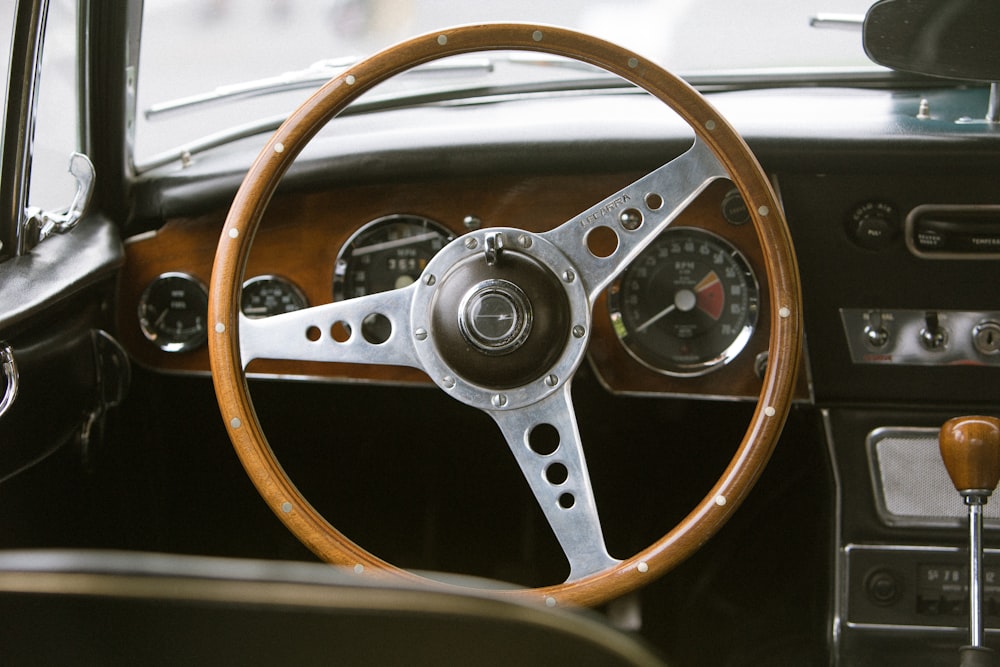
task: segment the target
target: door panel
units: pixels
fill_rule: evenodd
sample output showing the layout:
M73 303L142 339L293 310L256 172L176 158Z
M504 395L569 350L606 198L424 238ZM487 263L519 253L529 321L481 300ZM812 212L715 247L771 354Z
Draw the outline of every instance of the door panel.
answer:
M66 444L77 441L101 418L108 404L120 399L127 376L127 365L102 331L109 327L114 280L123 258L122 246L111 223L91 217L69 234L53 238L35 248L31 253L0 264L0 339L9 345L17 368L18 391L7 413L0 417L0 483Z

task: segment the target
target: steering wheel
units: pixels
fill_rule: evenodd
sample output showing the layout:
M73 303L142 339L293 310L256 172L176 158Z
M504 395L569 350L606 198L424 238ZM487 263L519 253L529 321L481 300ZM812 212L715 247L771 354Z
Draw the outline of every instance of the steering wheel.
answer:
M290 115L259 154L237 193L222 232L214 262L209 301L211 369L225 426L244 468L269 506L293 533L321 559L361 572L411 580L419 578L368 553L331 526L304 498L280 466L260 426L246 384L245 365L258 358L401 365L422 369L443 392L490 415L495 420L568 560L571 570L566 582L536 589L520 589L514 594L538 597L548 604L596 605L642 586L688 557L724 524L757 480L775 445L790 407L801 345L801 299L796 262L782 210L759 164L735 130L693 88L643 57L608 42L561 28L524 24L493 24L458 27L417 37L375 55L332 79ZM451 55L494 49L545 52L597 65L643 88L677 112L694 129L695 141L689 151L544 234L509 228L484 228L456 238L430 260L418 281L406 287L260 319L245 318L239 307L243 273L255 232L280 179L309 140L354 99L377 84L411 67ZM763 252L771 306L769 358L756 409L737 451L713 488L678 525L646 549L622 561L608 554L571 401L571 381L584 358L591 329L593 305L598 296L710 182L729 177L747 203ZM361 324L373 314L389 326L389 336L373 335ZM598 230L616 243L613 252L594 242ZM544 433L557 441L554 450L537 444Z

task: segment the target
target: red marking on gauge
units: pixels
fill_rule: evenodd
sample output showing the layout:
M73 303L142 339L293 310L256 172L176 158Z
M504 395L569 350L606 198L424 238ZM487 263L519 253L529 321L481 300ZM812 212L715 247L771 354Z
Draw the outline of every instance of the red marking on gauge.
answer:
M722 313L725 303L724 288L717 274L712 270L695 286L696 304L699 309L714 320L718 320Z

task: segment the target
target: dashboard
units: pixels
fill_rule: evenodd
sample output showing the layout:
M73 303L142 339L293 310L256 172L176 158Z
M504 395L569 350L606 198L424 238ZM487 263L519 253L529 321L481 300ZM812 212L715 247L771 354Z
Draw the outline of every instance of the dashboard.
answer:
M995 133L980 124L915 119L922 100L943 113L971 117L986 103L981 90L888 91L840 89L718 92L710 98L748 140L780 194L796 247L803 284L807 347L797 397L814 403L988 403L1000 397L990 372L998 365L998 307L989 285L995 284L997 194L993 174ZM430 106L341 119L308 147L266 213L245 277L262 298L315 305L411 277L432 248L477 227L509 226L544 232L687 149L689 131L660 104L642 95L624 93L573 98L571 119L564 118L565 101L530 97L516 101ZM607 388L620 393L747 398L757 396L769 311L758 243L750 227L732 221L739 204L726 183L716 183L677 220L669 234L709 233L714 248L736 258L728 269L743 276L726 287L740 291L722 307L738 311L730 321L703 300L691 312L712 324L678 324L676 313L637 333L648 318L670 306L686 279L653 258L654 271L636 266L597 306L589 360ZM142 366L173 373L208 373L207 352L197 339L187 349L167 350L141 322L164 314L143 295L162 275L183 274L197 289L208 281L219 231L242 173L238 165L257 145L243 143L224 156L139 182L137 224L128 240L119 319L124 346ZM263 376L421 384L427 380L414 370L321 366L258 360L248 370ZM398 222L407 220L434 230L434 238L387 253L356 254L360 246L377 247ZM682 362L678 340L686 335L727 331ZM379 254L382 268L360 280L357 265ZM657 279L671 284L663 298L641 292ZM712 271L699 268L688 293L709 296L695 288ZM654 344L634 344L674 326ZM185 329L181 312L169 326ZM404 142L395 128L411 128Z
M596 193L612 193L639 175L613 174L582 177L526 176L338 188L316 193L284 194L273 201L259 231L248 265L241 309L247 317L258 317L405 286L417 279L430 257L452 240L473 229L512 225L540 233L562 222L592 202ZM728 180L714 184L607 290L596 307L589 361L607 388L620 393L690 395L745 399L757 396L767 354L769 310L760 247L741 198ZM121 293L120 326L126 348L136 360L154 370L178 373L207 373L207 285L225 210L196 217L171 220L157 231L129 239ZM257 376L322 380L430 384L422 372L407 368L262 360L254 360L247 371ZM378 336L378 321L366 322L365 337ZM800 383L799 398L808 397L805 380Z

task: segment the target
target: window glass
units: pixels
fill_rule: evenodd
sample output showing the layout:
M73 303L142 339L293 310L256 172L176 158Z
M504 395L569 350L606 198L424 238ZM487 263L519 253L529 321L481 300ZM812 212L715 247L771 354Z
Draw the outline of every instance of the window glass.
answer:
M250 98L241 95L210 105L194 105L165 113L158 110L164 105L246 82L294 72L326 58L339 60L368 55L403 38L457 24L491 21L523 21L562 25L612 40L650 57L677 73L788 68L872 66L861 48L861 30L819 30L810 27L810 17L819 12L862 16L873 0L825 0L805 3L795 0L492 0L145 0L138 80L138 107L135 142L136 162L140 165L160 153L246 122L289 112L310 94L305 90ZM426 81L428 86L459 85L454 79Z
M77 95L77 0L51 0L49 9L45 43L43 49L42 72L37 93L37 117L34 137L32 170L30 178L29 204L46 210L58 210L68 206L75 192L75 182L67 170L72 152L79 150L79 117Z
M14 16L16 3L9 0L6 2L0 2L0 47L3 60L0 69L4 75L2 88L3 90L3 105L2 109L6 109L9 75L10 58Z

